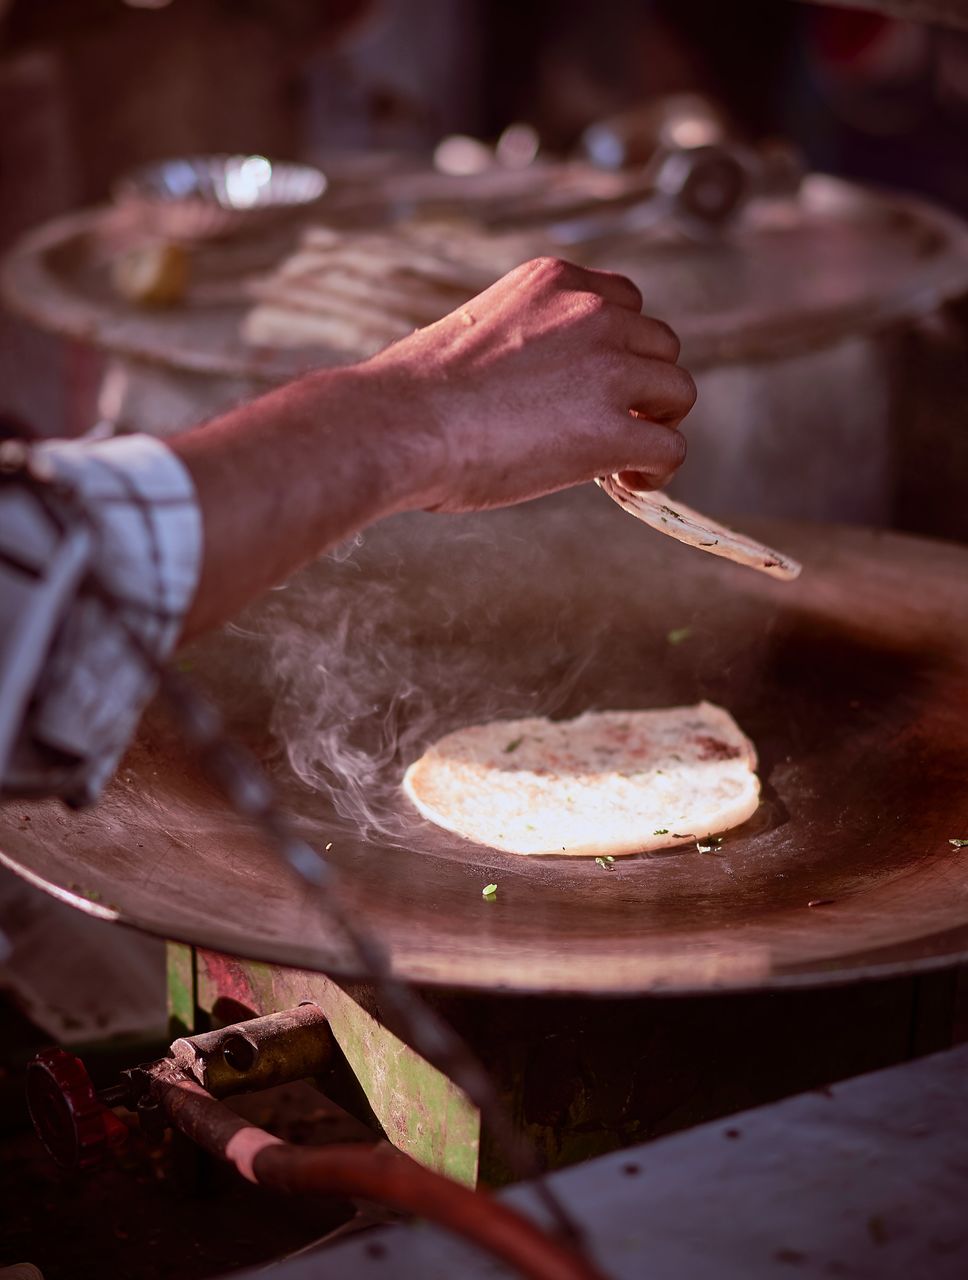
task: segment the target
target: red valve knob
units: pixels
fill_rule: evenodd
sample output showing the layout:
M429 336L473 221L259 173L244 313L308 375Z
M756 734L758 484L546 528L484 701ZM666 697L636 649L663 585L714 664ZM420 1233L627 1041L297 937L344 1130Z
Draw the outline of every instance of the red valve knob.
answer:
M98 1098L92 1082L81 1060L65 1050L53 1048L42 1052L28 1065L26 1083L28 1109L37 1136L56 1163L67 1169L87 1169L99 1163L110 1147L118 1145L127 1135L127 1127Z

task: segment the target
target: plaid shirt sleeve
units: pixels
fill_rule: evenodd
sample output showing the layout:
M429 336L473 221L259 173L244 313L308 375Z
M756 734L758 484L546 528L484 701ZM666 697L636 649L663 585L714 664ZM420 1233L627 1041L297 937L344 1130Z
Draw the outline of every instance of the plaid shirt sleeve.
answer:
M202 552L202 525L192 482L182 463L163 442L142 434L93 443L57 441L40 444L30 450L30 470L45 487L44 503L68 532L72 523L86 529L85 567L57 605L56 628L28 689L12 690L25 707L22 723L5 765L0 761L0 789L9 794L56 794L76 805L94 801L109 778L135 730L143 708L154 691L155 678L145 654L164 661L173 650L198 583ZM40 522L22 522L19 546L26 560L43 561L45 543ZM38 530L34 546L28 546L31 527ZM0 528L4 521L4 507L0 502ZM23 505L25 494L12 494Z

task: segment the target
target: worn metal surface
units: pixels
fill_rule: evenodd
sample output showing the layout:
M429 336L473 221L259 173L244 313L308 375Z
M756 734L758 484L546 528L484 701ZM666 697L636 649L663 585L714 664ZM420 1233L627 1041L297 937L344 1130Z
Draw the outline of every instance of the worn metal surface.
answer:
M964 1211L968 1163L968 1049L963 1048L789 1100L553 1175L552 1184L587 1230L594 1255L612 1280L827 1280L837 1276L860 1280L962 1280L968 1272L968 1221ZM285 1280L331 1280L392 1276L397 1280L473 1280L508 1275L432 1228L389 1228L258 1274ZM534 1207L527 1187L504 1193L518 1207Z
M800 581L782 585L653 536L590 489L479 518L406 517L378 526L353 555L328 559L249 618L245 630L212 639L194 656L196 674L230 710L236 731L271 758L284 802L345 875L350 906L389 943L398 972L419 982L470 988L604 994L814 984L935 965L968 955L968 857L948 842L968 835L968 796L962 783L968 750L968 550L863 530L757 523L752 531L804 561ZM759 814L708 857L694 851L618 860L611 871L577 859L519 859L449 837L411 812L397 789L406 755L452 726L498 715L666 705L702 698L726 705L759 747L764 796ZM76 815L51 802L6 810L0 831L3 860L87 911L228 953L340 973L350 968L344 951L256 835L225 811L163 721L152 719L99 807ZM355 818L293 776L267 730L270 724L312 742L351 724L358 761L373 765L362 796L341 790L344 802L365 800L380 831L365 839ZM388 728L405 742L396 756L383 737ZM480 896L488 881L500 886L494 902Z

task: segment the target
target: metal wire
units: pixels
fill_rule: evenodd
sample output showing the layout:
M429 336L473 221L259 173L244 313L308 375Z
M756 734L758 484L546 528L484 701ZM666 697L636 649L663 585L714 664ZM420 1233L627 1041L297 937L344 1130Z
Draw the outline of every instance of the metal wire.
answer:
M257 825L292 876L311 890L320 909L341 934L355 958L360 977L374 987L414 1049L449 1077L478 1109L517 1180L530 1180L560 1239L577 1252L583 1251L583 1233L544 1177L532 1146L516 1131L485 1068L448 1023L420 997L416 990L393 972L391 960L380 939L357 924L344 903L338 874L322 853L302 838L276 800L270 781L254 757L228 734L220 711L178 671L160 661L123 617L125 605L91 568L82 589L98 597L110 609L134 651L158 681L158 686L185 739L197 753L201 766L234 811ZM73 516L91 526L91 517L69 489L30 469L30 449L25 447L19 467L7 453L5 473L19 472L46 506L52 497L67 506Z
M581 1237L580 1231L543 1176L531 1147L518 1136L484 1067L448 1023L395 974L384 944L354 921L343 903L338 875L327 859L295 831L288 817L275 800L271 784L254 758L227 734L220 712L177 671L158 662L132 633L131 640L157 673L160 689L186 739L196 751L205 773L218 787L235 812L255 822L281 857L290 872L313 892L322 910L344 937L358 963L360 977L373 985L416 1051L451 1078L478 1108L518 1179L530 1179L561 1236L576 1243Z

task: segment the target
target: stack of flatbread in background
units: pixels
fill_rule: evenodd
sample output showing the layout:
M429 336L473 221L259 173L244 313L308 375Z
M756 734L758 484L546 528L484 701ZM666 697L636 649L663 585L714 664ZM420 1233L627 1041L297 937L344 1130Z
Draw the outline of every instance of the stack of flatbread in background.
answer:
M269 276L251 286L258 301L243 321L242 334L249 343L279 347L321 346L359 359L374 354L393 342L449 313L541 249L533 239L522 235L492 235L458 223L419 223L385 232L346 233L323 227L307 228L297 251Z

